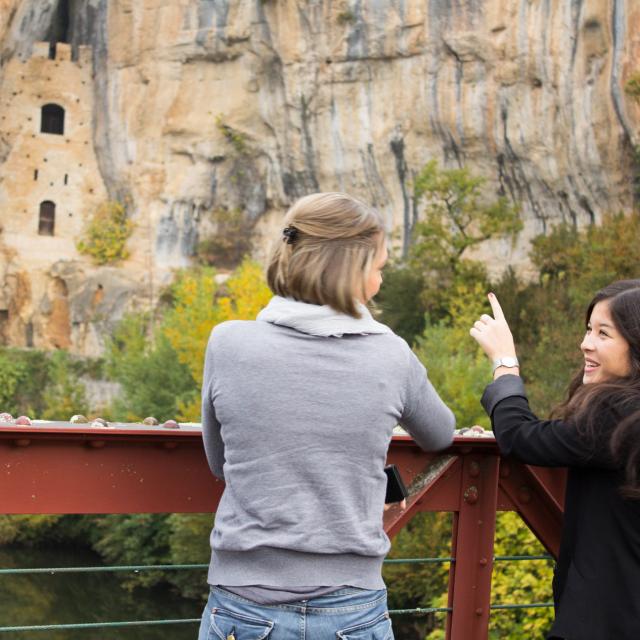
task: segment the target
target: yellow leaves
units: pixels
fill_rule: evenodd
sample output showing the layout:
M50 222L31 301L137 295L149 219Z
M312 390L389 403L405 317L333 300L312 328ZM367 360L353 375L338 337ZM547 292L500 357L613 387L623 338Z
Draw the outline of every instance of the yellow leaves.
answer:
M119 202L107 201L98 207L91 218L84 232L83 238L78 241L77 246L78 251L92 257L96 264L105 264L126 259L129 255L126 243L134 228L134 223L128 219L125 206Z
M536 560L534 561L504 561L495 563L492 584L492 604L522 604L548 602L552 599L551 586L553 574L552 561ZM510 612L494 612L491 617L490 628L495 637L519 637L534 638L543 637L553 618L553 608L542 608L531 610L526 609ZM498 514L496 525L495 555L540 555L546 552L519 516L512 512Z
M162 331L176 352L180 362L187 365L195 381L201 386L204 355L210 332L214 326L228 320L254 320L259 311L266 305L272 295L266 284L261 268L251 260L245 260L223 284L217 284L213 270L208 268L182 272L173 288L174 306L167 314L162 325ZM199 405L194 402L180 407L180 412L184 419L197 419L199 415Z
M181 422L200 422L201 418L201 402L200 395L197 396L188 401L179 400L177 403L177 419Z

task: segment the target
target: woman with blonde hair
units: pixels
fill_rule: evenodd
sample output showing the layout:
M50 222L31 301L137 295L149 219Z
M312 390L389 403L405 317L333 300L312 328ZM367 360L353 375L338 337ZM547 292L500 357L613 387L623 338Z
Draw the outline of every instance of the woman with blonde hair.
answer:
M342 193L318 193L299 199L287 213L268 266L267 280L275 295L254 321L230 321L214 327L207 347L202 395L203 438L211 471L226 482L211 536L212 555L208 578L212 590L202 618L199 639L248 640L393 638L381 573L382 562L390 546L381 524L387 483L383 468L393 429L400 422L425 450L445 449L452 441L455 419L430 384L424 368L403 340L372 317L366 305L379 290L387 254L384 227L379 213L358 200Z

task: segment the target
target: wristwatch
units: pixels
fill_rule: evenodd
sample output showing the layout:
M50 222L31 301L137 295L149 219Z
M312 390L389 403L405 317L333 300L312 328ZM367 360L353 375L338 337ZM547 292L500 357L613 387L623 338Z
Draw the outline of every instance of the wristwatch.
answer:
M510 368L519 367L519 362L516 356L507 356L493 360L493 364L492 373L494 373L498 367L503 367Z

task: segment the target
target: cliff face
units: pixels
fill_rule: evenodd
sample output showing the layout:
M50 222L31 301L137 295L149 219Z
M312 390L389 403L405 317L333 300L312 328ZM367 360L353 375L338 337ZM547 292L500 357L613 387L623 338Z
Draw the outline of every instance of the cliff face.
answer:
M383 211L390 227L409 228L415 215L410 195L412 177L430 158L450 167L465 164L488 179L488 193L502 193L521 203L525 229L516 246L499 242L488 248L496 266L505 262L525 267L528 240L557 221L596 222L603 212L630 209L633 198L632 145L638 144L639 109L624 94L625 81L640 67L640 5L633 0L483 0L179 0L0 0L0 83L13 58L30 58L35 42L52 39L69 42L74 51L89 45L93 51L92 139L98 170L96 181L115 199L127 198L136 228L130 244L133 253L121 272L138 283L109 312L115 319L131 296L152 298L173 267L188 264L199 239L216 232L215 210L239 208L263 235L277 229L283 211L296 197L315 190L343 190L360 196ZM100 275L70 248L50 262L71 261L87 273ZM7 159L16 141L0 124L0 162ZM38 299L22 305L23 324L37 312ZM72 349L98 350L71 336ZM0 196L0 216L11 205ZM13 272L29 272L29 264L21 263ZM54 278L46 269L38 278ZM110 291L108 276L102 286Z

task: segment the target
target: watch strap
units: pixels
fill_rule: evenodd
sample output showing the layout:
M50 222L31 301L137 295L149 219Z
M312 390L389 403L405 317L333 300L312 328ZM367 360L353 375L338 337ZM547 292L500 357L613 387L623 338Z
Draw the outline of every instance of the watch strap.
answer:
M496 369L500 367L513 368L520 366L517 357L513 356L507 356L505 357L498 358L493 361L492 373L495 373Z

